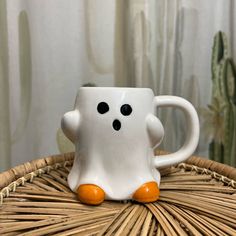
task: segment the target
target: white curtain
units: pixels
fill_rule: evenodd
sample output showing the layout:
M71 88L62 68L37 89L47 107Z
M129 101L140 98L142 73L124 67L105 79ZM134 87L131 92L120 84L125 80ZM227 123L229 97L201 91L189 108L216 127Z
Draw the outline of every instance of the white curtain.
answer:
M234 42L236 34L235 28L236 18L236 3L232 0L104 0L40 0L0 0L0 171L38 157L58 153L56 135L60 125L60 119L64 112L72 109L77 89L85 83L94 83L98 86L127 86L150 87L154 90L155 94L170 94L182 96L192 102L198 110L210 102L211 90L211 51L214 34L220 30L224 31L228 36L232 56L236 59L236 48ZM173 152L183 143L185 127L182 114L172 110L158 111L167 133L162 147ZM207 155L208 145L202 137L197 152L200 155Z

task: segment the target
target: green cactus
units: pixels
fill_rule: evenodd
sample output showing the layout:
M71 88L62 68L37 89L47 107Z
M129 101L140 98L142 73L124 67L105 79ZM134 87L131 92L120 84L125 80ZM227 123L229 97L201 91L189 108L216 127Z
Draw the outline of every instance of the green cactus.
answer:
M235 66L233 60L229 57L228 52L228 48L226 35L222 32L218 32L214 38L214 42L212 54L212 104L216 101L221 105L218 107L224 107L218 111L223 118L223 127L222 140L220 141L213 139L209 147L209 155L211 159L231 165L236 167L236 101L236 71ZM213 128L217 129L220 128L216 126Z

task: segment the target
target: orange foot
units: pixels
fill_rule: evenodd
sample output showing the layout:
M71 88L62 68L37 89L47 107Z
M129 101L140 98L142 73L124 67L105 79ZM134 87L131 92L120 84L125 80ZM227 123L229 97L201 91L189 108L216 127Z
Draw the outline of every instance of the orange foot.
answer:
M102 203L104 201L105 195L104 191L99 187L97 185L91 184L82 184L84 185L80 185L77 190L78 197L81 202L90 205L98 205Z
M133 199L138 202L145 203L154 202L158 200L159 198L160 192L158 186L159 185L155 182L149 182L144 184L137 190L136 191L133 196Z

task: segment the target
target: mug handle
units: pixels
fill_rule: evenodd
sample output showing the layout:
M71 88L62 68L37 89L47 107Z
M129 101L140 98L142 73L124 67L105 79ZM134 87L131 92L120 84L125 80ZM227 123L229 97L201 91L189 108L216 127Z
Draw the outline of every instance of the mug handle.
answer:
M154 104L157 108L162 107L175 107L180 109L184 112L186 119L187 129L188 131L187 136L185 142L181 148L177 151L173 153L165 155L157 156L154 157L153 162L155 163L153 163L156 168L165 167L172 165L174 165L184 161L189 157L190 157L195 150L198 144L199 136L199 121L197 113L195 109L191 103L184 99L180 97L174 96L157 96L155 97L154 98Z

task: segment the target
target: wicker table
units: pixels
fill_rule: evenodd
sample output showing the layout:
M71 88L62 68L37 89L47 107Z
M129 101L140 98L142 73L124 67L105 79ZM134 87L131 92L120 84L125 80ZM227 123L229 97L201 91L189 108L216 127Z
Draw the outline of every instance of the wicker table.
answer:
M192 156L186 163L182 163L177 166L161 170L162 177L161 186L161 196L158 202L150 204L140 204L133 202L126 203L106 201L101 205L96 207L88 206L79 203L75 195L68 187L66 179L73 162L74 152L63 155L56 155L26 163L0 174L0 235L116 235L186 235L236 235L236 169L211 161Z

